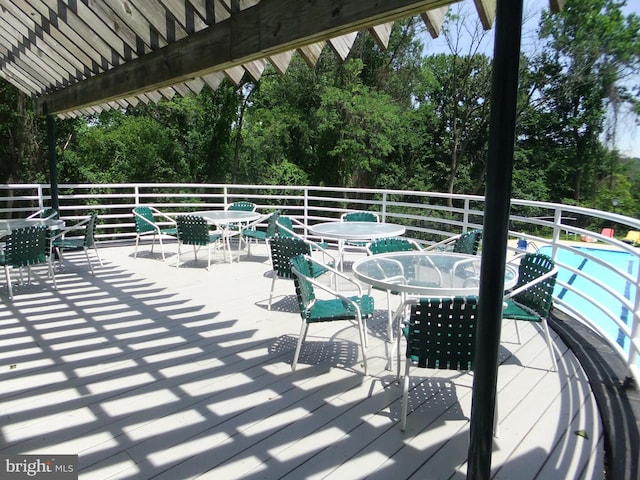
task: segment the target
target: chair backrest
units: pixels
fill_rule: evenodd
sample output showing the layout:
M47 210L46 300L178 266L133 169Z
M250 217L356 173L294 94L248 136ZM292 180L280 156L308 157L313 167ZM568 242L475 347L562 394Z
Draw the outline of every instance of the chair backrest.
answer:
M406 251L420 250L420 246L416 243L405 238L393 237L391 238L383 238L374 240L367 245L367 249L370 254L377 254L393 252Z
M181 215L176 218L177 229L179 241L184 244L205 246L209 244L209 227L206 220L203 217L195 215Z
M278 232L277 223L280 215L280 211L276 209L269 217L266 230L266 237L270 238L274 237Z
M95 245L95 236L97 224L97 214L91 214L85 226L83 242L83 246L86 248L93 248Z
M467 232L461 235L456 240L453 246L453 252L459 253L463 253L472 255L476 255L480 246L482 239L482 230L476 229Z
M272 265L274 273L279 277L289 279L293 278L293 274L291 270L291 259L298 255L311 254L311 247L303 240L298 238L282 236L278 234L271 239L270 244Z
M227 210L238 211L247 211L251 212L255 211L256 207L257 206L253 203L248 201L237 201L228 206Z
M364 222L378 222L379 220L378 215L372 212L362 211L358 211L356 212L350 212L346 213L341 216L341 220L345 222L353 221Z
M143 233L154 230L155 220L152 210L146 206L140 206L133 209L134 215L135 224L137 233Z
M536 313L542 318L547 318L552 305L552 297L557 277L557 273L548 278L533 284L528 288L517 294L512 297L513 301L528 308ZM543 275L552 271L555 267L555 263L553 259L547 255L538 253L527 253L522 258L519 265L518 280L515 289L528 284Z
M38 264L46 262L48 229L43 226L30 226L13 230L9 236L5 237L6 244L4 250L6 264L16 267Z
M291 257L290 262L290 267L293 274L296 294L300 309L300 313L303 319L307 319L307 313L309 309L315 301L316 297L315 296L313 284L307 279L312 277L312 267L307 259L302 254Z
M277 230L277 234L283 237L288 237L293 238L294 236L292 232L294 232L293 222L291 218L287 216L282 216L282 215L278 217L277 222L278 226ZM278 228L283 227L285 228Z
M39 217L43 219L59 219L59 214L55 209L48 207L41 210L40 213Z
M455 297L451 298L421 298L417 304L412 305L408 330L406 355L418 363L418 367L439 369L458 370L473 370L475 362L475 338L477 322L477 297Z

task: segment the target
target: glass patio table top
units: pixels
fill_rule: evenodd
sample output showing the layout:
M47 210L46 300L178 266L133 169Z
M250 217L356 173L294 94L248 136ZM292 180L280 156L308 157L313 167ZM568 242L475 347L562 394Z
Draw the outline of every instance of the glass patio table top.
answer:
M413 296L436 297L461 296L469 296L478 295L481 257L471 255L447 252L419 251L411 251L373 255L356 261L353 266L353 274L357 279L378 289L404 293ZM517 281L517 271L512 265L505 265L505 289L513 288Z
M10 234L14 229L41 225L53 230L59 229L64 227L65 223L63 220L55 219L44 219L35 218L31 219L20 219L0 220L0 238Z

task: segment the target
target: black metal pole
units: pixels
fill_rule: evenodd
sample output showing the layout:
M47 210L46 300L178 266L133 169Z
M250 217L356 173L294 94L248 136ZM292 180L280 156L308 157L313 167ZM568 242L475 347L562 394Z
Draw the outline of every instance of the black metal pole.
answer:
M504 269L507 245L514 147L523 0L497 0L492 84L487 176L478 313L478 322L470 429L470 442L468 454L467 480L490 479L497 377L503 302Z
M56 140L55 118L47 113L46 116L48 148L48 153L50 176L50 184L51 206L55 211L59 212L58 184L57 171Z

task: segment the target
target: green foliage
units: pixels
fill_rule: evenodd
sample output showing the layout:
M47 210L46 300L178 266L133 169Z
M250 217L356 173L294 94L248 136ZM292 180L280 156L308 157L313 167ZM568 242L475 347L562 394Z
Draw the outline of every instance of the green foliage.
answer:
M85 125L79 134L83 137L77 148L66 152L59 160L59 182L64 183L166 182L183 182L188 180L188 170L183 151L163 126L151 117L139 117L110 113L103 119L98 119L95 124Z
M475 20L454 12L448 16L442 30L451 50L446 54L422 56L422 20L418 17L395 23L387 48L381 48L366 31L359 34L345 62L327 47L311 69L300 55L294 56L284 76L268 65L259 81L248 80L238 85L224 80L215 91L206 87L197 95L151 104L142 104L125 112L112 111L83 119L58 121L59 182L221 182L300 185L310 184L483 194L485 187L492 60L478 51L485 34ZM612 0L570 0L560 14L543 13L540 25L542 44L535 54L521 59L517 133L512 188L512 197L573 203L607 210L613 197L620 199L619 213L640 216L640 169L637 162L625 162L611 145L616 123L607 122L607 115L622 106L639 113L640 18L621 14L623 2ZM0 168L2 181L42 181L47 170L43 122L34 120L18 91L0 82L0 134L3 159ZM471 32L468 44L462 41L461 32Z

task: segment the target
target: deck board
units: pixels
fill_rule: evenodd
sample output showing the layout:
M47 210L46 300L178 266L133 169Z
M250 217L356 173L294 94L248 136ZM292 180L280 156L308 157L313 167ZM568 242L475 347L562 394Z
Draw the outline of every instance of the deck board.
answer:
M400 432L401 387L395 382L395 371L386 370L386 296L374 290L377 311L368 328L369 377L364 376L357 330L349 321L312 325L295 373L289 367L301 325L292 281L277 280L272 311L267 309L271 280L269 260L264 245L252 245L252 256L230 265L216 254L209 272L205 270L206 260L188 262L176 270L170 244L167 262L142 250L134 261L132 245L101 247L104 266L89 275L84 256L70 254L57 277L58 289L53 291L43 270L37 270L37 284L17 287L13 304L6 297L6 285L0 282L0 378L4 387L0 398L2 453L78 453L81 479L226 479L463 478L465 474L472 392L472 374L414 368L407 432ZM493 469L494 478L603 478L603 435L595 403L582 369L566 346L553 334L560 372L549 372L550 360L542 335L531 325L521 326L522 344L516 344L513 322L504 322L498 381L500 436L494 440ZM574 434L581 430L588 432L588 439Z

